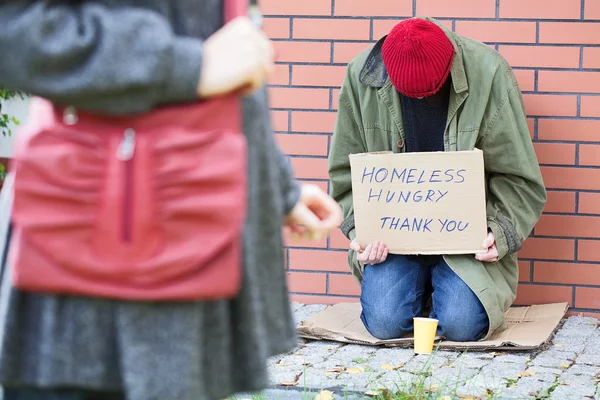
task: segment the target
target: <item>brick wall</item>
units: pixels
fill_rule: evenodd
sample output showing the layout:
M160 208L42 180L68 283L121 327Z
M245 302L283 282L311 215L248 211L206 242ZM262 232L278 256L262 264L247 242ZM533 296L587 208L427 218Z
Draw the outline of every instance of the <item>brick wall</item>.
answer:
M418 15L436 16L455 32L481 40L496 48L513 66L524 94L531 133L549 193L548 203L544 215L520 253L520 283L517 303L524 304L567 300L575 310L592 313L600 311L600 0L262 0L266 33L274 39L279 55L277 70L270 83L271 102L278 139L284 151L290 155L298 178L328 188L327 155L335 118L338 94L347 62L387 32L402 18ZM287 259L290 287L295 299L308 302L334 302L356 298L360 290L348 272L345 251L349 243L339 231L327 239L315 242L288 242Z

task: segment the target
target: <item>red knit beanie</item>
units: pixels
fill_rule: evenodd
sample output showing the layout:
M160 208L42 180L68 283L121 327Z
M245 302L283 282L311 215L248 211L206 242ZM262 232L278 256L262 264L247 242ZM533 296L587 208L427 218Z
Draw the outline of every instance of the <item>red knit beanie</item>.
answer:
M445 82L450 72L455 52L452 43L441 28L431 21L418 18L411 18L398 23L391 31L384 41L382 48L383 61L391 81L398 91L408 97L425 97L436 93Z

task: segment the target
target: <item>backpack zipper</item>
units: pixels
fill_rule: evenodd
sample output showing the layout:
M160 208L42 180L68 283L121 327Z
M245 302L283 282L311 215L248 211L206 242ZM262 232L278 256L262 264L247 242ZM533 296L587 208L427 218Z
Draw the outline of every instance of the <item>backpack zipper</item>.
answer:
M124 163L123 196L122 219L122 240L127 243L131 242L132 230L133 184L133 175L134 169L133 160L135 152L135 139L136 133L134 129L129 128L124 131L122 141L117 149L116 158Z

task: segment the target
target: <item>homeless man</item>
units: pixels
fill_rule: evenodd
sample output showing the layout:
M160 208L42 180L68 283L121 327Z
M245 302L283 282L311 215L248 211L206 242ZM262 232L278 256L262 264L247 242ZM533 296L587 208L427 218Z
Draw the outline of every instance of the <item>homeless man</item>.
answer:
M337 118L329 158L329 171L333 197L343 206L344 220L341 229L350 240L349 262L354 275L361 284L362 321L373 336L380 339L398 338L413 331L413 318L423 313L426 302L431 299L431 317L439 319L438 333L451 341L473 341L486 338L504 327L504 313L515 299L518 280L517 253L539 219L546 201L546 193L528 129L521 92L510 66L495 50L482 43L453 33L431 18L412 18L401 22L371 48L360 54L350 62L340 94ZM484 253L472 255L406 256L389 254L385 243L376 242L362 248L355 240L350 162L349 154L380 151L409 152L458 151L475 149L483 150L486 185L488 235L483 244Z

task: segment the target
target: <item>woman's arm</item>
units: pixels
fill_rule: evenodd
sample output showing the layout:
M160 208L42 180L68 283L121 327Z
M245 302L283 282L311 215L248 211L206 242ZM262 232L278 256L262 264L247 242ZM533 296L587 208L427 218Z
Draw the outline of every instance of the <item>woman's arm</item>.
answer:
M93 2L72 3L52 1L14 0L0 4L0 49L3 55L0 59L0 86L13 88L50 99L60 104L111 114L126 114L146 111L158 104L189 101L196 99L204 46L201 40L175 35L167 21L159 14L144 8L119 6L109 7Z

